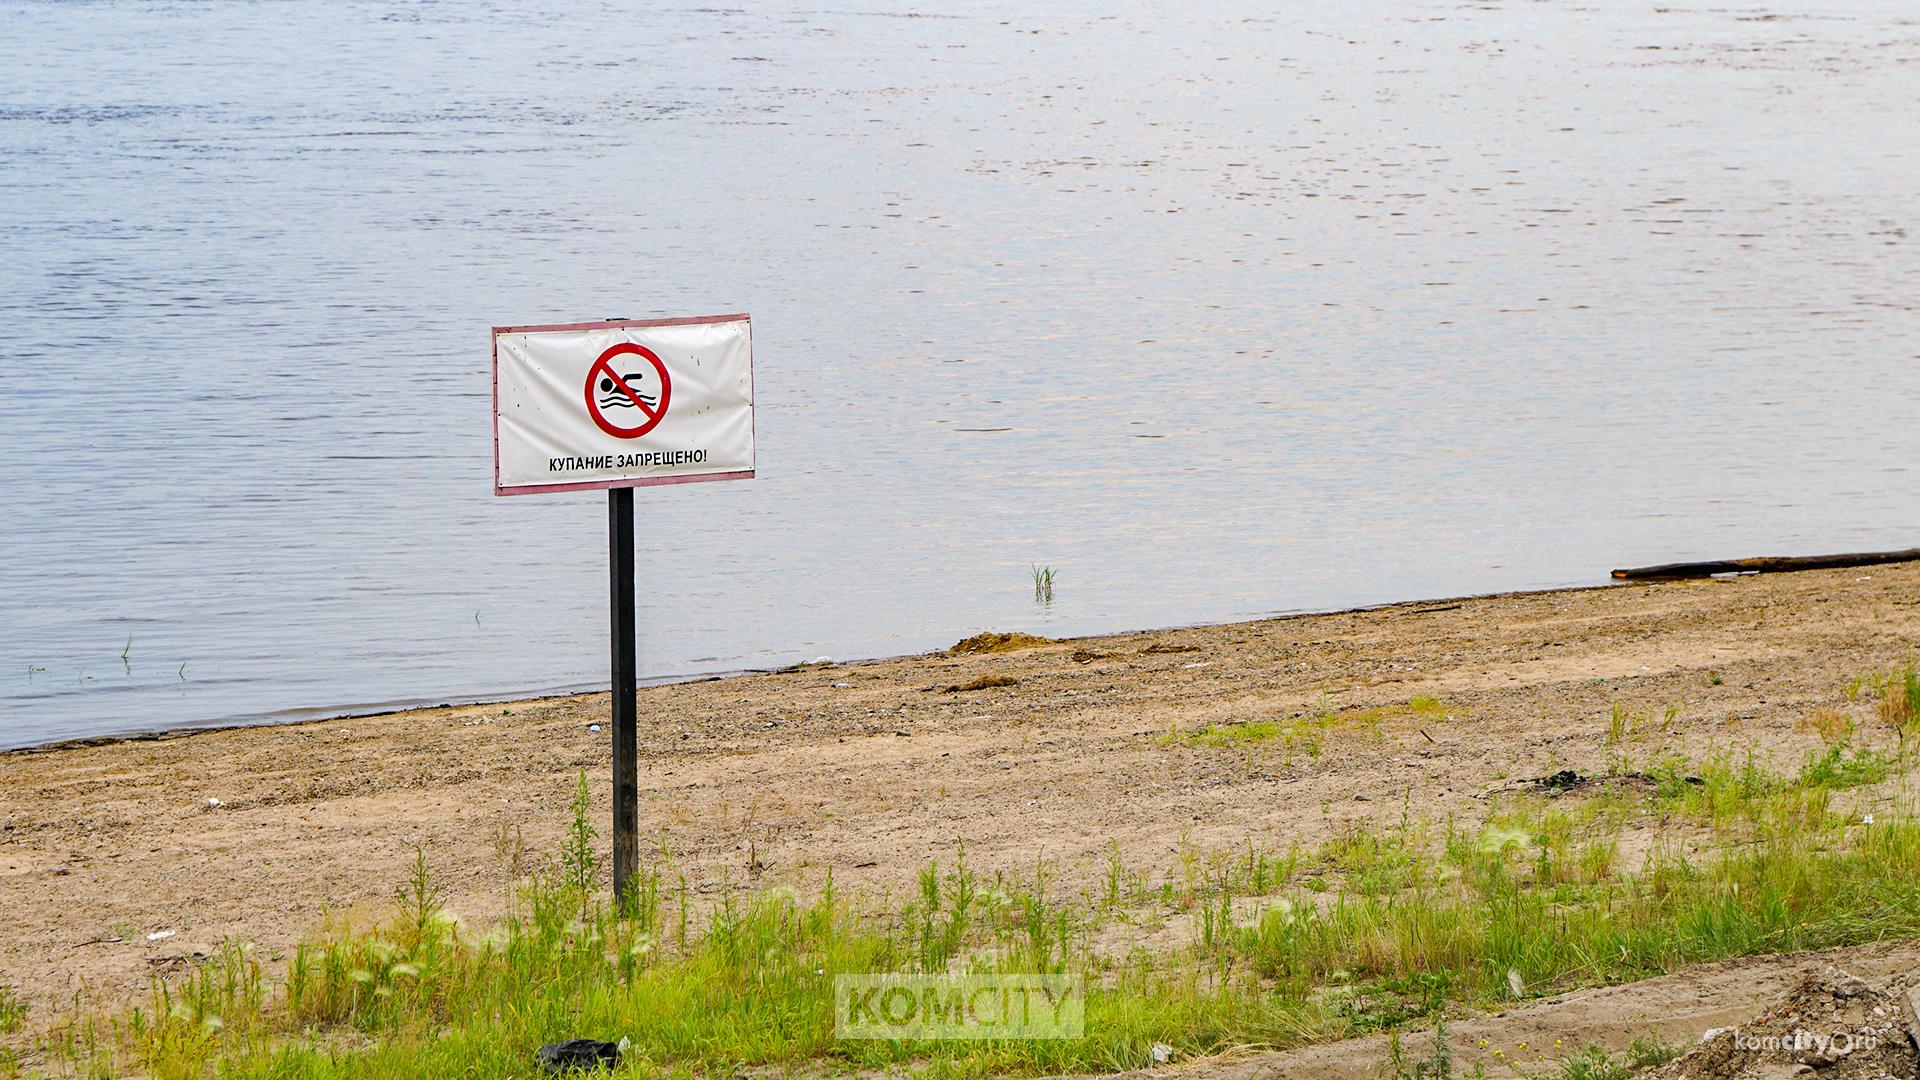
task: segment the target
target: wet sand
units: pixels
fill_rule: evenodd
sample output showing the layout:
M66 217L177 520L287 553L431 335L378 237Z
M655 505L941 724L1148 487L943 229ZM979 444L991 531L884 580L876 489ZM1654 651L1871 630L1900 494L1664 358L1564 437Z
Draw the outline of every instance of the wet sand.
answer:
M1356 820L1477 814L1491 789L1563 768L1604 769L1611 706L1677 715L1663 746L1687 753L1755 743L1789 766L1816 743L1794 725L1816 706L1855 710L1866 742L1892 740L1870 724L1871 704L1844 701L1847 679L1908 661L1920 636L1920 563L1874 568L1426 602L1355 612L1084 639L979 656L930 655L643 689L639 694L643 846L664 851L704 896L732 885L816 887L831 868L840 887L898 896L927 858L950 858L961 843L975 868L1025 874L1044 858L1066 889L1094 888L1114 844L1139 871L1160 874L1179 862L1179 848L1311 843ZM176 970L227 938L247 939L277 958L329 918L378 918L418 844L442 878L456 913L481 923L499 913L519 835L534 861L554 853L577 772L586 769L602 816L609 788L604 694L0 754L0 982L16 986L42 1017L78 992L109 1002L144 995L152 972ZM1379 710L1378 724L1331 728L1318 755L1266 746L1165 745L1166 731L1324 710ZM1414 694L1438 698L1438 712L1406 708ZM949 691L987 677L1010 685Z

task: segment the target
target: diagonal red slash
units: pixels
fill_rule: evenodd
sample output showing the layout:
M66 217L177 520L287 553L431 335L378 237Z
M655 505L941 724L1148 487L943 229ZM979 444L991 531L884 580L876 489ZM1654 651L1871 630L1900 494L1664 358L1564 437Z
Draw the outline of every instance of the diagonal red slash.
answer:
M669 405L671 390L670 378L663 362L650 350L633 343L622 343L610 347L602 353L590 367L585 385L586 404L590 417L601 430L617 438L630 439L645 435L661 421ZM653 365L661 381L661 394L656 408L650 410L637 393L611 366L610 361L619 355L638 355ZM624 428L608 419L600 410L594 386L603 377L612 382L647 419L636 428Z
M630 400L635 407L650 420L656 415L648 406L644 400L627 384L619 373L609 368L604 372L609 381Z

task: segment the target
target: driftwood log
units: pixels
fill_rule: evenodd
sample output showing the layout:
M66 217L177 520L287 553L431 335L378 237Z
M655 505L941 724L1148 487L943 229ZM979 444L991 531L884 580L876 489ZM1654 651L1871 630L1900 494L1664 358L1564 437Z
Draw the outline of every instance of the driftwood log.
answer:
M1728 560L1673 563L1642 567L1614 569L1611 577L1622 580L1701 577L1730 573L1765 573L1866 566L1897 562L1920 561L1920 548L1896 551L1810 556L1767 556Z

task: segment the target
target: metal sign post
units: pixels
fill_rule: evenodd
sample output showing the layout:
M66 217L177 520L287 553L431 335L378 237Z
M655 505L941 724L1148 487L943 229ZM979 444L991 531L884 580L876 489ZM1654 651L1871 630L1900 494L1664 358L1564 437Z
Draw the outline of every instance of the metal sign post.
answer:
M636 668L634 487L753 477L755 460L750 321L745 314L680 319L628 320L494 328L494 487L496 495L604 489L608 490L613 794L613 884L617 902L624 903L638 864L638 790Z
M633 489L617 488L608 490L610 575L611 713L613 780L613 883L616 902L624 906L628 898L628 885L637 863L637 716Z

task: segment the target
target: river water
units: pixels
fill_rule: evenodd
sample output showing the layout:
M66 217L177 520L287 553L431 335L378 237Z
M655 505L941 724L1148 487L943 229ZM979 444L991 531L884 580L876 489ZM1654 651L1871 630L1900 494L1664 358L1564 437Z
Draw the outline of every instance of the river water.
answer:
M924 650L987 627L1055 634L1202 622L1411 598L1598 582L1612 566L1680 558L1910 546L1919 541L1920 17L1909 2L1054 4L668 6L413 2L0 3L0 746L199 724L258 721L593 686L606 680L604 497L490 495L488 326L749 310L755 321L759 478L639 491L641 671L654 678ZM1053 602L1035 601L1033 565L1055 568Z

